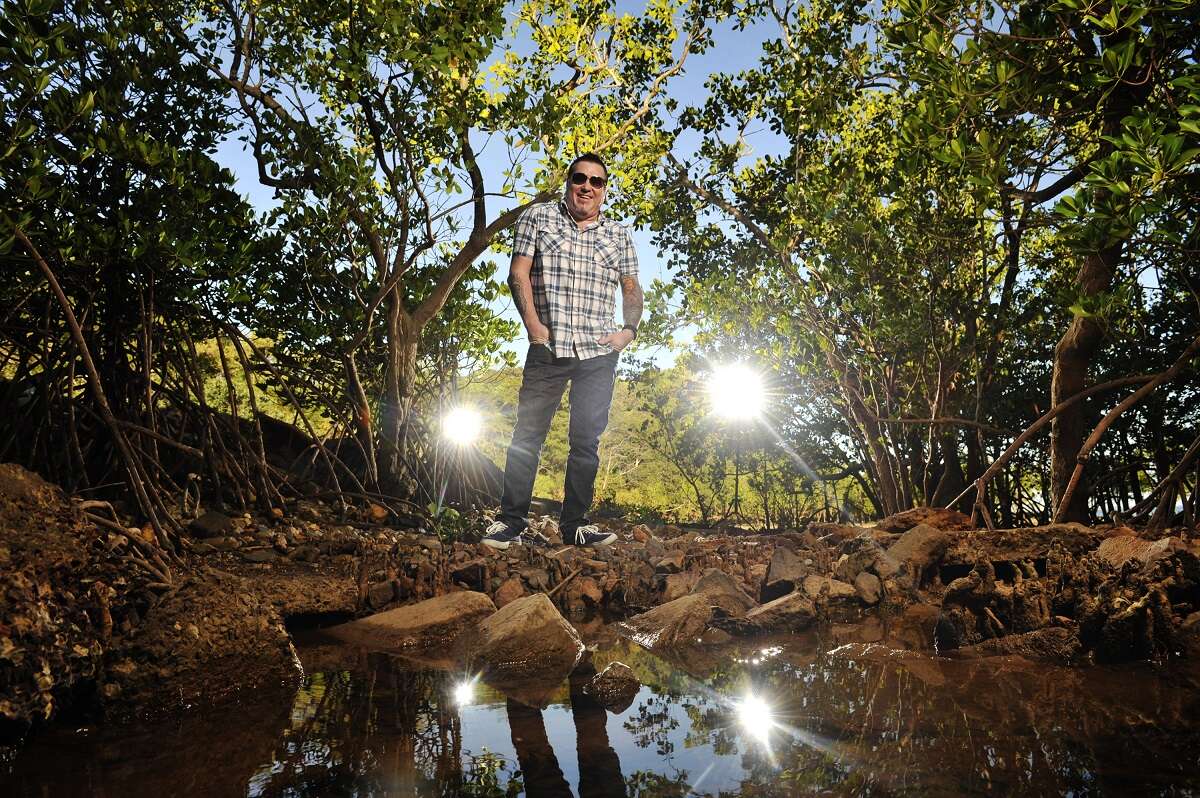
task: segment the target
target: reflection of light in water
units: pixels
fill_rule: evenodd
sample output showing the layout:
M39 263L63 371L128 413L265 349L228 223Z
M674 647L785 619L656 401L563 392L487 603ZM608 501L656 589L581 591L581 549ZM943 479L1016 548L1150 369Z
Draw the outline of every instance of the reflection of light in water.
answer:
M463 706L471 704L474 699L475 684L474 680L468 680L458 684L454 689L454 702L458 705Z
M782 653L783 649L781 646L772 646L761 649L748 657L734 657L733 660L738 663L743 664L758 665L766 662Z
M765 743L769 738L770 732L775 723L772 710L760 696L748 695L735 705L739 722L749 734Z

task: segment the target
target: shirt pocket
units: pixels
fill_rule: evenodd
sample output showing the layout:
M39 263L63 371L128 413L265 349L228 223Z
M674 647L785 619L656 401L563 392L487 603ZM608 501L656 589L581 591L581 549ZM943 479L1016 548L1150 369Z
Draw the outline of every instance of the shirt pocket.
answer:
M601 240L595 244L595 260L605 276L616 282L619 268L620 249L613 241Z
M566 235L552 229L543 229L538 231L537 238L537 253L540 258L544 277L549 277L551 285L556 286L568 272L570 264L570 243Z

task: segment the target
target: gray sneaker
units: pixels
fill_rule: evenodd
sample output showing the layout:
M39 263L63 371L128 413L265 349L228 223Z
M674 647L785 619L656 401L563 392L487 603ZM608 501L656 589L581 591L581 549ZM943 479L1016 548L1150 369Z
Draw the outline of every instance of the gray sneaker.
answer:
M503 521L497 521L488 526L485 535L481 541L484 545L497 549L504 550L514 543L522 542L522 532L512 529Z
M618 536L614 533L601 531L596 524L585 524L576 529L572 539L567 539L573 536L564 536L564 543L572 543L576 546L595 547L607 546L616 541Z

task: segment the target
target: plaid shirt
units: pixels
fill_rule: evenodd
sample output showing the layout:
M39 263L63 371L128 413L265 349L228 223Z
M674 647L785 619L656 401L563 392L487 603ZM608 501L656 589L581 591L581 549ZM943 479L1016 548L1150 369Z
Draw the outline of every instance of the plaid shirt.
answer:
M535 309L539 318L550 330L550 349L556 357L576 357L584 359L611 353L612 349L598 343L596 339L620 329L613 323L620 277L637 277L638 265L631 235L627 228L601 215L595 223L580 230L561 200L557 203L541 203L529 207L516 222L513 256L532 256L531 283Z

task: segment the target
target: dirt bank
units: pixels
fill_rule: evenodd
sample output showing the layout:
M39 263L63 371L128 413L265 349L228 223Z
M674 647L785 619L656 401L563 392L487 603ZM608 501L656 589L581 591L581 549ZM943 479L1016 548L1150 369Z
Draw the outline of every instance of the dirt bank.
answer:
M391 529L384 513L346 524L320 505L302 501L271 517L227 516L213 510L190 522L180 561L171 564L169 580L141 566L128 532L95 523L56 488L15 466L0 466L0 563L6 575L0 614L0 708L9 735L70 709L122 718L223 699L240 688L287 681L299 672L285 625L351 619L459 590L480 591L501 608L519 598L542 592L577 626L593 618L632 619L677 601L679 609L655 614L701 641L829 623L855 623L921 606L942 652L969 657L1015 654L1072 663L1184 656L1194 652L1200 622L1200 563L1195 532L1180 529L1149 539L1125 528L1095 529L1073 525L994 531L967 530L964 517L949 511L914 510L869 526L823 524L771 535L612 524L620 540L603 550L559 546L553 522L539 517L534 524L557 543L547 549L515 546L502 553L473 542L445 542L421 529ZM638 633L648 640L675 639L644 627ZM725 580L714 590L714 570Z

